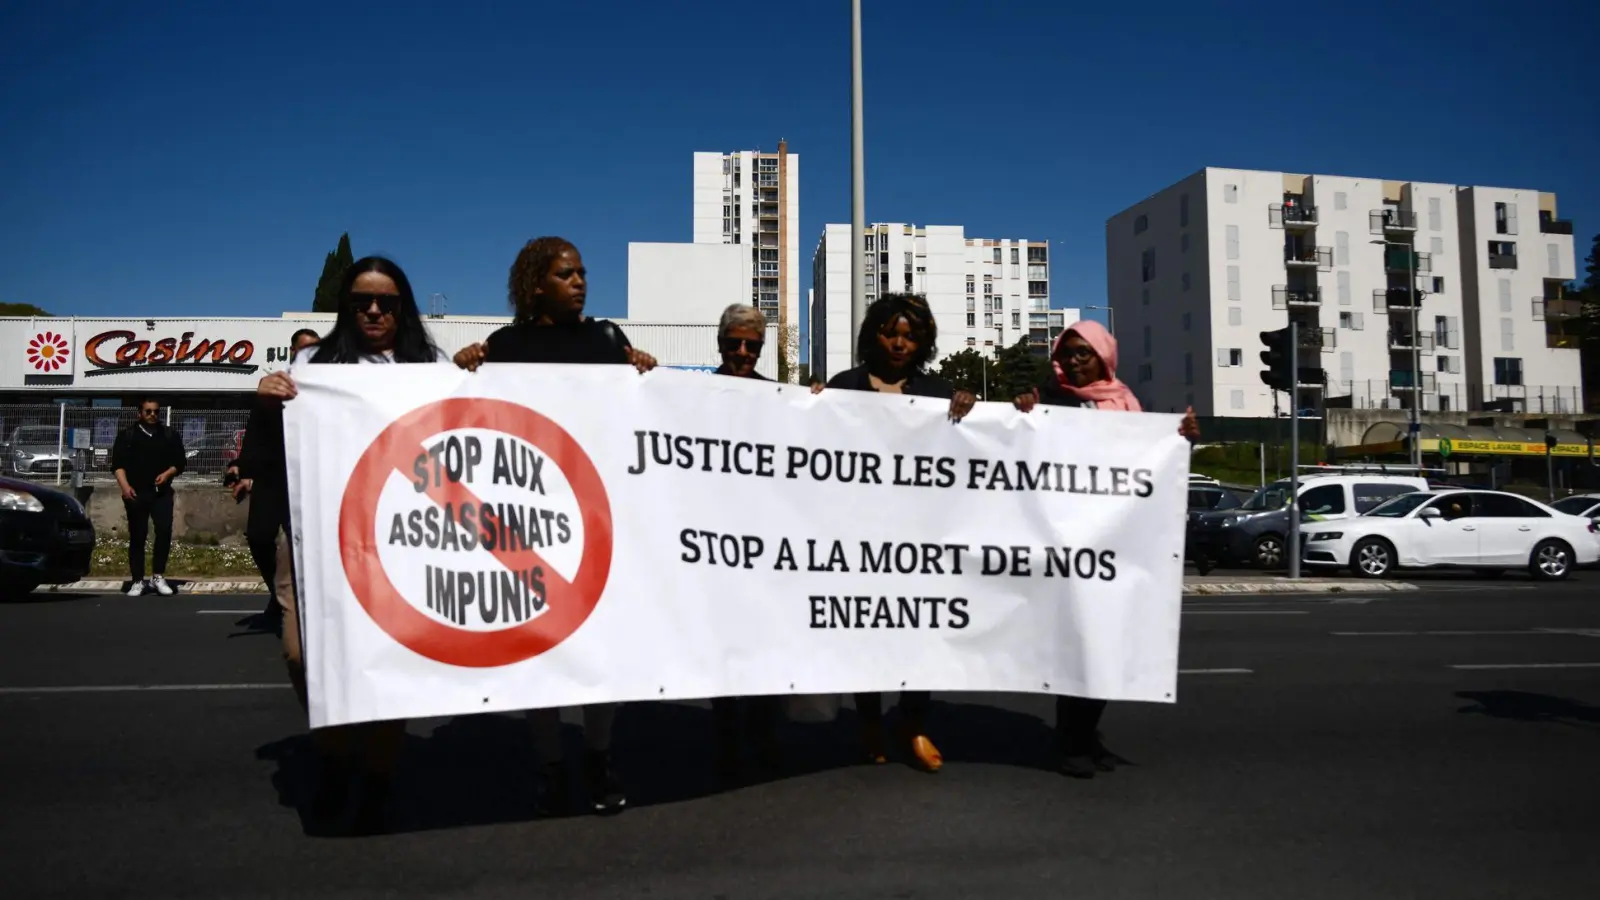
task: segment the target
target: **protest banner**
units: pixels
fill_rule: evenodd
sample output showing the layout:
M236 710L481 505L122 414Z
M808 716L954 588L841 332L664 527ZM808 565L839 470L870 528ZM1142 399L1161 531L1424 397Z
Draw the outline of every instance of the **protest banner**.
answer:
M802 387L661 369L643 376L625 367L487 365L472 374L444 365L297 366L298 397L286 404L285 432L312 726L619 701L878 690L1015 691L1166 702L1175 696L1189 446L1176 432L1179 416L1040 407L1025 415L1004 404L981 404L962 422L950 423L944 401Z

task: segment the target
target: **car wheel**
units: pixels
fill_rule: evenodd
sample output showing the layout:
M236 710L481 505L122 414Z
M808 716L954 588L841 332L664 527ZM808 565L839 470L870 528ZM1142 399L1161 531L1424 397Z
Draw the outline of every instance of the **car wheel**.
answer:
M1390 575L1396 567L1396 552L1392 544L1380 538L1366 538L1357 543L1353 549L1350 562L1351 569L1357 576L1369 578L1381 578Z
M1284 556L1284 540L1281 536L1269 534L1258 539L1254 546L1253 560L1257 568L1266 569L1275 569L1283 564Z
M1569 576L1572 565L1573 552L1567 544L1558 540L1550 539L1541 542L1535 546L1530 559L1530 573L1535 580L1553 581L1564 580Z
M1481 578L1488 580L1498 579L1504 575L1504 570L1500 569L1486 568L1474 569L1474 574Z

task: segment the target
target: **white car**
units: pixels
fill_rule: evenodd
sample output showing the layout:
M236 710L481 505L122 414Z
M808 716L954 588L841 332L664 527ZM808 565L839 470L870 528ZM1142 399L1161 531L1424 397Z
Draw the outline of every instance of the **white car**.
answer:
M1538 580L1564 580L1575 567L1591 565L1600 559L1599 524L1514 494L1479 490L1435 490L1398 496L1363 515L1327 523L1307 523L1302 561L1307 567L1351 569L1356 575L1372 578L1385 577L1402 568L1464 567L1492 577L1508 569L1524 568Z
M1552 508L1562 512L1587 518L1600 518L1600 494L1584 494L1570 496L1551 504Z

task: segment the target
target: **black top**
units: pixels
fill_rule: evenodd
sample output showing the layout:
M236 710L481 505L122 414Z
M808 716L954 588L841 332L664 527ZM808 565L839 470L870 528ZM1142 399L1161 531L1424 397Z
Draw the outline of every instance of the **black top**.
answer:
M287 523L289 506L284 448L283 411L281 404L259 400L250 412L236 465L241 478L252 479L247 530L252 535L275 535L278 528Z
M627 364L628 360L625 349L632 346L617 324L604 320L586 319L578 323L541 325L522 323L506 326L492 333L486 341L486 362L502 363Z
M941 377L930 373L914 373L908 377L902 386L901 393L905 395L951 400L955 391L953 385ZM875 391L870 382L867 366L863 365L839 373L827 382L826 387L832 389Z
M767 381L771 380L756 371L752 370L748 376L742 376L752 380ZM718 367L713 374L724 375L731 376L727 364ZM739 376L732 376L733 377L741 377Z
M155 477L169 468L177 469L174 475L181 474L185 466L185 450L180 433L159 423L148 427L137 422L117 435L112 448L111 463L112 471L123 470L130 486L141 496L170 489L170 481L163 488L156 488Z
M1056 378L1052 375L1047 375L1038 387L1038 404L1048 406L1081 407L1094 408L1092 404L1062 390Z

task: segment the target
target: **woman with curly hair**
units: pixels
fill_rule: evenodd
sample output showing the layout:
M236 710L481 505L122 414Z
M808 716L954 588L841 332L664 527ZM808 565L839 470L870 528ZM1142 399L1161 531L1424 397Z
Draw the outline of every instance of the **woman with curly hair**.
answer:
M932 313L922 296L899 293L883 295L867 309L858 337L856 356L862 363L829 379L826 388L897 394L950 400L949 416L954 422L964 418L974 405L976 396L925 370L936 353L937 324ZM901 717L899 736L920 769L936 773L942 766L942 755L926 734L925 719L931 700L931 691L901 691L899 705ZM866 692L855 694L855 706L861 722L863 747L869 760L874 763L886 762L881 693ZM820 393L825 387L814 383L812 393Z
M462 349L453 357L457 366L470 371L485 363L628 364L645 373L656 366L655 358L634 348L616 324L584 316L587 273L578 249L561 237L541 237L526 243L510 269L508 296L514 313L514 323L497 330L484 341ZM626 793L611 761L610 742L617 704L596 704L583 707L586 750L583 768L585 783L594 812L604 814L620 812L626 807ZM530 710L528 715L544 765L541 805L546 814L565 815L571 806L562 751L560 708Z

